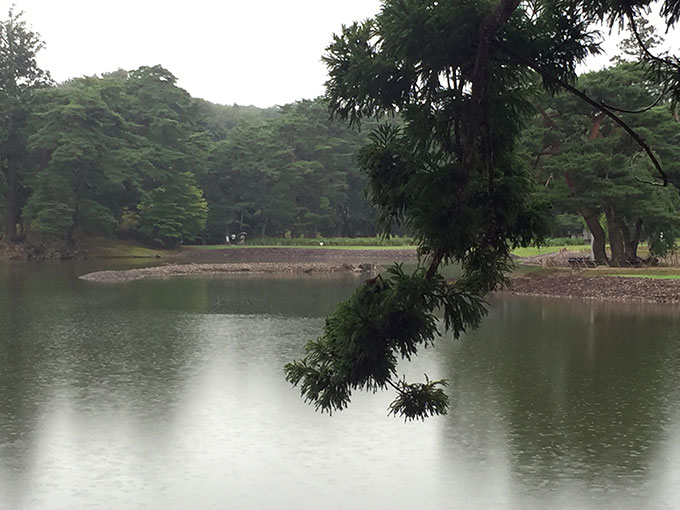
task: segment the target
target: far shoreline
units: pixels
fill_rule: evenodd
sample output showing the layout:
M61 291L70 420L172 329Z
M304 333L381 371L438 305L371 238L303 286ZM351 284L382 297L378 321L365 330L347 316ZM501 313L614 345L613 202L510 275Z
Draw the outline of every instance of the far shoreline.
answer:
M171 264L130 269L97 271L81 275L79 279L87 281L102 283L122 283L141 280L154 279L162 279L174 277L207 275L264 274L281 274L298 275L316 273L329 274L333 273L356 274L376 274L382 270L381 266L370 263L351 264L315 263L288 263L254 262L252 263L201 263Z
M86 253L82 260L148 260L146 267L116 271L104 271L106 275L92 276L82 275L81 279L100 281L129 281L148 278L235 273L259 273L301 275L308 273L357 273L375 271L375 266L386 266L395 262L412 265L419 261L416 247L406 246L402 247L280 246L228 246L207 248L187 246L175 251L149 251L143 255L125 256L125 252L111 256L105 251ZM581 300L591 300L627 303L680 304L680 272L676 269L649 268L641 270L628 270L624 268L572 269L554 267L549 269L523 264L523 261L531 262L535 257L517 257L518 266L534 268L528 273L511 275L511 287L495 291L499 294ZM141 249L136 245L123 248Z
M643 273L639 276L633 275L620 276L614 275L603 275L584 270L571 272L563 271L547 275L520 276L511 279L511 286L496 292L500 294L593 301L603 301L625 303L669 304L674 305L680 304L680 279L654 279L645 277Z

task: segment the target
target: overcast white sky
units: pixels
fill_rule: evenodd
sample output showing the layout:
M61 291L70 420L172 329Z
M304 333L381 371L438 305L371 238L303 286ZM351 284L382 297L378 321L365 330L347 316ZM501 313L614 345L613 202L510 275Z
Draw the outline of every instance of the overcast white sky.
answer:
M193 95L216 103L267 106L287 103L304 98L312 98L322 94L327 72L320 59L334 32L338 32L343 25L372 16L379 11L379 0L163 0L0 0L0 18L5 19L12 3L25 12L25 20L41 35L47 46L40 54L39 64L59 82L71 77L98 74L122 68L129 70L145 65L161 64L179 78L177 83Z
M343 24L373 16L379 11L380 0L192 0L4 0L0 0L0 18L5 19L12 3L25 12L25 20L41 35L47 46L40 54L39 64L58 81L80 76L98 74L122 68L128 70L142 66L161 64L178 77L178 84L196 97L223 104L252 104L264 107L322 95L327 72L320 59L334 32L338 32ZM609 57L601 57L588 66L594 68L605 66ZM612 40L606 47L613 52L617 44Z

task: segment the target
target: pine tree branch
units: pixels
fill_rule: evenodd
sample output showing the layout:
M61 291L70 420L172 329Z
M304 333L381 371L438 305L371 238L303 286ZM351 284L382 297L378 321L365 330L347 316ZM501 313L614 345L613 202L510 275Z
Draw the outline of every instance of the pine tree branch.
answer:
M661 183L656 181L646 180L640 178L635 175L633 175L634 180L640 183L645 184L663 187L667 185L668 184Z

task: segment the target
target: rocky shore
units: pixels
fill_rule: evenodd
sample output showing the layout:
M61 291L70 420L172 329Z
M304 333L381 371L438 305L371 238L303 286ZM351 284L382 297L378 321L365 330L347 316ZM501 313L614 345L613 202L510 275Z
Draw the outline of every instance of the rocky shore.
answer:
M81 280L100 282L126 282L145 279L158 278L166 278L180 276L193 276L201 274L248 273L308 274L313 273L375 273L381 270L380 266L369 263L351 264L317 263L254 262L250 263L207 263L171 264L152 267L122 270L110 270L93 272L80 276Z
M606 276L591 276L568 273L564 274L535 277L519 277L513 279L511 288L500 291L520 295L614 301L621 302L654 303L666 303L675 304L680 303L680 279L656 279L636 277Z
M385 250L367 249L333 249L292 247L245 248L230 248L210 250L186 248L166 258L166 264L136 269L99 271L81 276L83 280L98 282L126 282L144 279L208 274L269 273L275 274L346 273L372 273L382 270L381 266L397 261L413 264L417 261L417 251L411 248ZM512 287L498 292L532 296L597 300L634 303L659 303L680 304L680 279L657 279L638 277L604 276L593 270L568 271L556 269L554 273L517 276L512 279ZM553 265L542 260L520 259L520 263L531 263L549 266ZM560 252L555 257L563 258L571 254Z

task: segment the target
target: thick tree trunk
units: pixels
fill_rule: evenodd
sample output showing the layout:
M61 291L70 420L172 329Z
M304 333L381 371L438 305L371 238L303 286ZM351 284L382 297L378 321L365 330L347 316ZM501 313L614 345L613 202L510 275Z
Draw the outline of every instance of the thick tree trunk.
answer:
M642 218L638 218L635 223L635 229L632 236L629 229L625 222L621 221L619 223L620 228L623 235L625 255L628 262L635 264L639 263L639 258L637 252L641 236L642 222L643 222Z
M618 219L611 204L607 204L604 209L608 225L611 256L610 265L619 267L625 265L626 261L626 256L623 235L620 228Z
M579 210L583 217L593 237L592 249L595 261L599 264L608 264L605 246L606 246L606 238L604 230L600 224L597 212L587 207L583 206Z
M637 218L635 226L635 232L633 237L631 240L631 252L636 259L638 259L637 250L641 239L643 219L641 218Z
M350 237L349 220L349 215L347 207L344 206L340 208L340 226L339 233L340 237Z
M600 132L602 122L607 116L603 113L597 113L593 119L593 123L589 135L589 139L594 140L602 137L601 130Z

